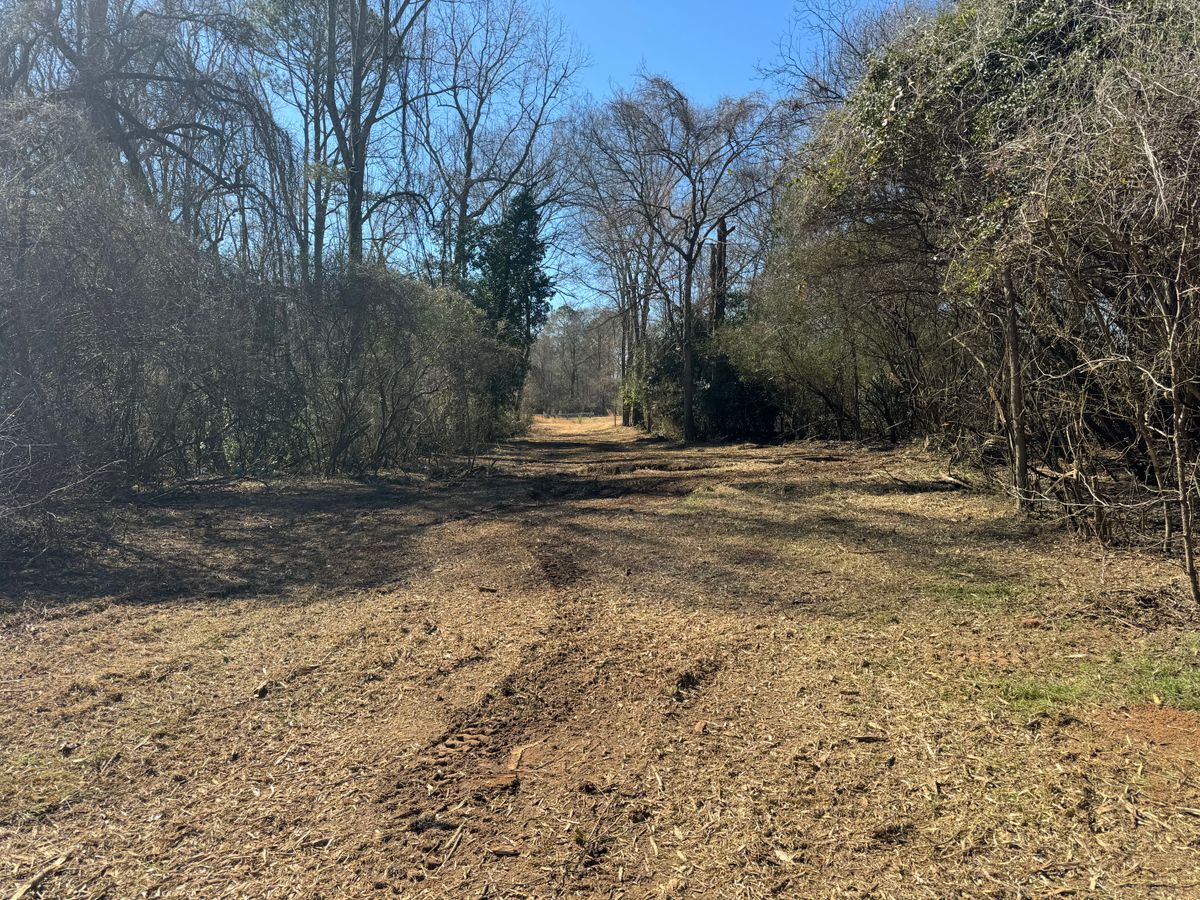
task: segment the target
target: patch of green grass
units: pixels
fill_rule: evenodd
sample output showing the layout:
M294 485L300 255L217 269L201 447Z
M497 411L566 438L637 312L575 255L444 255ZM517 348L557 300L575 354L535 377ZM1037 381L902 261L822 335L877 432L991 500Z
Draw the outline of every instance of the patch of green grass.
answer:
M1127 681L1124 694L1133 702L1157 702L1165 705L1188 710L1200 710L1200 662L1194 657L1188 659L1179 655L1139 656L1130 661Z
M1044 711L1054 707L1082 704L1117 705L1154 703L1185 710L1200 710L1200 638L1192 637L1173 650L1155 652L1145 651L1130 655L1115 653L1102 661L1081 661L1073 669L1052 675L1029 675L992 681L995 690L1007 705L1023 713Z
M707 487L702 487L695 490L678 500L672 511L678 513L695 513L711 508L718 498L714 489Z
M949 580L931 582L925 586L925 592L931 599L954 607L984 610L1000 607L1018 600L1020 596L1020 590L1016 585L999 581Z
M1010 706L1024 713L1033 713L1043 711L1056 706L1067 705L1080 702L1086 694L1086 688L1072 680L1055 680L1030 676L1012 679L1007 678L999 680L999 688L1001 695Z

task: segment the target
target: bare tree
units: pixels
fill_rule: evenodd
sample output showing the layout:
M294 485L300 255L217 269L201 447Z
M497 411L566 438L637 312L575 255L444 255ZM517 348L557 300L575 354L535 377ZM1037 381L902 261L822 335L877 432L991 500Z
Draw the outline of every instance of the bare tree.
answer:
M441 5L433 17L429 93L419 112L431 188L428 209L437 235L442 277L465 278L473 231L518 185L531 189L545 215L562 200L565 182L561 164L563 114L583 59L571 36L551 14L534 12L524 0L476 0Z
M674 298L666 307L667 319L682 356L682 429L685 441L695 438L694 409L697 292L702 288L701 274L706 243L721 223L768 195L773 190L782 120L776 109L757 96L722 101L708 109L692 102L666 78L645 77L636 91L616 97L595 120L587 136L597 155L597 167L616 189L615 201L635 212L660 246L672 252L674 272L660 266L647 269L664 296Z
M365 230L374 211L408 193L405 188L392 180L373 191L369 179L377 148L375 144L380 126L408 113L420 90L410 83L430 0L355 0L346 4L328 0L325 19L326 41L323 53L326 67L324 101L344 181L347 254L353 264L364 260Z

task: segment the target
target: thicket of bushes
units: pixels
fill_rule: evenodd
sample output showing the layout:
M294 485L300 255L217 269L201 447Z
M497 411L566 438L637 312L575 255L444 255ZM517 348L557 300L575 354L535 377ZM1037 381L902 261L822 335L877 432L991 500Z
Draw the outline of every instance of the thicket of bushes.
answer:
M488 394L493 379L511 370L519 351L501 340L481 310L463 295L368 266L331 273L321 294L255 278L231 261L201 250L132 187L84 120L66 106L30 101L6 104L0 114L0 405L0 514L8 531L45 525L57 500L202 475L262 472L357 473L413 463L424 456L469 452L511 427L514 411Z
M630 418L676 433L688 432L688 411L679 400L688 346L695 347L694 430L699 437L753 435L766 423L775 434L882 440L926 439L960 458L1006 461L1020 506L1045 508L1104 538L1153 536L1181 555L1199 601L1193 522L1200 469L1200 10L1193 0L966 0L946 6L890 6L844 23L823 56L790 60L791 109L800 111L801 138L784 153L770 207L739 207L741 239L727 248L740 258L748 302L717 317L730 286L712 277L696 297L663 285L664 327L650 335L627 367L625 396L635 407ZM715 216L699 233L725 258L719 222ZM654 252L673 239L691 254L681 229L648 244ZM755 234L749 209L770 223Z
M871 57L845 103L827 112L794 162L777 219L771 266L741 335L732 339L743 367L773 379L790 402L809 407L808 420L843 420L854 435L1001 432L995 399L1011 390L1007 361L1010 313L1014 311L1028 431L1053 456L1077 421L1078 399L1086 400L1083 429L1105 428L1102 443L1138 438L1153 379L1166 384L1171 333L1187 358L1194 326L1196 148L1200 85L1197 75L1198 12L1193 4L1171 0L1122 4L1068 0L1028 0L1016 3L964 3L898 35ZM1190 359L1182 359L1182 401L1191 404ZM1101 414L1092 405L1106 395L1120 405Z
M39 530L68 499L104 498L144 485L248 473L363 473L466 453L512 430L531 345L544 321L554 283L543 270L545 222L565 197L561 124L582 56L553 13L518 0L328 3L323 0L0 0L0 528Z

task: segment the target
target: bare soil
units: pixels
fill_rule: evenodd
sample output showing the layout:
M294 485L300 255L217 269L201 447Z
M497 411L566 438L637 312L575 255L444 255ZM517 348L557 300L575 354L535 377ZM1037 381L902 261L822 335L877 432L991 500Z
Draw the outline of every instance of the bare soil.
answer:
M0 897L890 897L1200 897L1200 639L1170 563L1073 540L1052 525L1016 519L1005 499L940 479L937 461L919 452L827 445L677 447L598 420L539 420L528 438L505 444L470 478L244 483L176 492L127 513L116 542L46 561L0 580Z

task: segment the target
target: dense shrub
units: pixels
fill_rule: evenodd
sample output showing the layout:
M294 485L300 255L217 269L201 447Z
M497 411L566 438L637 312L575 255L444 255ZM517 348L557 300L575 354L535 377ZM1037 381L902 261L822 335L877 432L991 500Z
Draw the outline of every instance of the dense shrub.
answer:
M105 492L171 479L256 472L361 472L408 464L426 455L468 452L506 429L511 414L480 399L496 371L510 369L513 350L499 343L480 311L462 295L404 278L375 266L337 272L319 297L285 282L261 280L217 254L202 251L131 186L81 118L65 107L36 102L12 102L0 114L0 511L8 526L84 490Z
M970 0L899 30L860 63L844 102L831 104L793 160L767 273L744 323L726 341L737 364L771 384L782 405L827 433L843 436L926 436L978 459L988 447L1004 446L1018 502L1059 512L1103 537L1140 534L1156 518L1168 545L1180 548L1198 601L1200 587L1192 557L1200 418L1200 9L1185 0L1015 0ZM856 41L847 40L843 54L860 54Z

